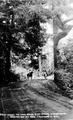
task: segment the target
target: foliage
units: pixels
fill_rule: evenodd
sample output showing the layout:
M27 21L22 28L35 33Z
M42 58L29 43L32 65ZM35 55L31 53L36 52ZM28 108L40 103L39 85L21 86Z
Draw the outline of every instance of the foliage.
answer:
M66 42L68 43L66 46L61 48L62 53L60 55L59 50L57 56L56 54L57 60L57 66L58 66L56 71L55 69L55 80L56 84L60 87L60 89L64 90L66 93L67 94L70 96L73 94L69 91L72 91L73 87L73 41L70 37Z
M73 89L73 74L69 72L67 72L67 71L63 69L58 69L60 70L55 71L55 76L54 81L56 84L63 92L64 93L67 95L70 91L71 90Z
M73 75L73 44L71 39L71 44L69 41L68 47L67 45L64 49L64 55L66 59L66 67L67 71L71 72ZM65 62L64 60L63 62Z
M28 57L27 56L29 52L29 56L31 56L31 58L32 64L31 64L33 67L35 62L36 66L38 66L38 61L33 58L36 53L38 54L36 56L38 60L38 55L42 53L39 52L41 51L41 47L42 47L44 43L43 44L44 40L43 33L39 31L43 31L42 30L40 27L40 21L47 21L45 20L51 18L51 12L48 10L42 9L44 8L40 5L38 5L38 1L39 2L42 4L43 3L38 0L37 1L37 5L36 3L32 3L31 1L35 2L32 0L29 1L31 2L26 1L22 1L18 0L14 1L15 0L9 0L9 2L2 2L0 8L1 15L0 22L1 20L0 25L0 26L2 34L0 37L2 36L3 41L8 43L6 47L8 47L8 54L12 49L15 53L19 55L20 53L24 54L24 57ZM23 44L20 44L20 40L21 38L24 39L24 40ZM20 38L18 34L19 33L23 35L20 35ZM11 55L7 56L10 57L10 56ZM36 5L33 5L34 4ZM44 16L46 17L43 17Z
M32 52L36 51L36 47L37 48L42 46L43 39L41 38L40 31L41 27L40 29L39 18L36 14L35 14L33 19L28 22L28 30L25 35L25 39L30 46L31 52Z
M66 40L68 41L68 45L66 47L62 47L62 49L61 49L63 52L63 57L61 53L60 55L60 51L57 48L58 43L60 39L66 36L68 32L67 30L69 30L68 27L65 26L65 22L64 24L63 21L61 19L61 15L63 14L67 15L72 14L73 10L72 10L73 8L69 8L68 3L69 2L64 0L64 3L63 1L56 0L56 1L52 3L54 4L53 13L55 22L54 23L57 27L57 29L61 29L62 32L60 33L59 34L57 30L55 37L54 35L54 58L55 70L54 77L55 77L54 81L59 88L61 89L65 96L66 95L68 97L70 97L72 93L69 92L72 91L73 87L73 42L72 42L73 40L72 39ZM55 17L58 15L60 17ZM61 3L63 2L63 4Z

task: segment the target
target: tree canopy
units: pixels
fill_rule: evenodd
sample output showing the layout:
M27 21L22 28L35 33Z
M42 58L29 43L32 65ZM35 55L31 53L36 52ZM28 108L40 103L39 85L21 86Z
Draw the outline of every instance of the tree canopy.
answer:
M42 8L44 7L41 5L45 3L43 2L47 2L42 0L41 3L39 0L35 1L31 0L30 1L22 0L11 0L7 1L1 1L0 12L0 29L1 33L2 33L0 37L3 36L2 39L6 41L7 43L8 41L8 45L7 47L11 48L8 50L13 49L16 53L20 53L20 52L24 54L24 56L25 58L28 54L28 52L31 56L32 61L33 61L33 57L35 53L36 54L39 55L41 50L41 48L44 44L45 43L44 39L43 32L41 32L42 30L40 26L40 22L44 22L48 19L52 18L52 15L50 10ZM19 39L23 39L24 42L21 45L20 41L22 41ZM18 34L20 33L20 38ZM39 2L40 4L40 5L38 4Z

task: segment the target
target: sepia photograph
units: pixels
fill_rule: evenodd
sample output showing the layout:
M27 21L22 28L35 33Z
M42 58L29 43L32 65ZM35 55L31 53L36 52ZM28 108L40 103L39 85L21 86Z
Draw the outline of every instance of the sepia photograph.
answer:
M73 0L0 0L0 120L73 120Z

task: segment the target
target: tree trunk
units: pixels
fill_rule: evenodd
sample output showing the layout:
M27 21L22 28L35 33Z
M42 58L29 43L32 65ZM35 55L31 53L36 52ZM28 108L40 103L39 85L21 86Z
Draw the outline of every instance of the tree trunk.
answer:
M42 70L41 59L41 55L39 55L39 74L41 77Z
M8 45L8 48L5 54L6 58L5 69L6 77L6 81L11 81L9 80L10 78L10 70L11 66L10 59L10 47Z

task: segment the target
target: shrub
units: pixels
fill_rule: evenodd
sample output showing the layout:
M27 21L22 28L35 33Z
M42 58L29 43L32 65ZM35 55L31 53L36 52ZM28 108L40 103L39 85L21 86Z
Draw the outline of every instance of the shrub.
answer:
M54 74L54 80L56 84L57 85L58 85L61 90L68 91L71 89L72 89L73 85L73 74L69 72L67 72L67 71L63 69L58 69L60 70L56 70Z

